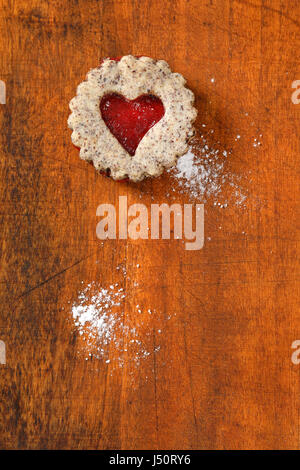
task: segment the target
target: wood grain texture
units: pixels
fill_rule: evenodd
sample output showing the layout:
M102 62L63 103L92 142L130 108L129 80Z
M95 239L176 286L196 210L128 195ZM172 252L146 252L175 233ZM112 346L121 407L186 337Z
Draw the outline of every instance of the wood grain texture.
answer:
M0 77L7 85L7 105L0 105L1 237L0 283L1 287L0 336L7 346L7 365L0 365L0 448L14 449L299 449L300 421L299 367L291 363L291 343L300 337L299 296L299 106L291 103L292 81L299 78L299 8L293 0L205 0L101 0L0 0ZM119 195L127 195L129 203L167 202L172 183L169 175L136 185L118 184L97 174L92 167L79 159L67 129L68 103L89 69L96 66L102 56L116 57L129 53L167 59L173 70L184 74L196 96L198 132L204 132L211 145L219 141L224 149L233 149L225 170L239 176L247 196L244 208L232 202L222 210L209 197L205 205L205 245L201 251L186 251L182 242L113 240L102 243L96 237L96 207L103 202L117 203ZM79 355L84 343L73 324L71 308L83 286L94 281L103 287L118 281L127 295L120 315L128 326L137 326L149 356L136 364L133 349L124 355L124 367L115 367L120 351L113 343L106 347L110 362ZM188 204L191 196L178 190L171 201ZM152 315L138 314L135 305L156 310ZM127 268L127 278L116 268L121 264ZM260 148L252 145L262 133Z

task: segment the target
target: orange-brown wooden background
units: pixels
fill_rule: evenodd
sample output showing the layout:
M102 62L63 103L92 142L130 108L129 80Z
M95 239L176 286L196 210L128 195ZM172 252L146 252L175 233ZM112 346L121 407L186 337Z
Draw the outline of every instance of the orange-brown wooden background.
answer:
M0 337L7 345L7 364L0 366L0 447L11 449L279 449L299 448L300 413L299 367L291 362L291 343L300 337L299 298L299 106L291 102L293 80L300 79L299 58L300 6L293 0L163 0L0 0L0 77L7 85L7 104L0 105L1 205L1 278ZM167 202L174 183L170 175L138 184L116 183L96 173L92 166L80 160L67 127L68 103L89 69L98 65L100 57L125 55L129 53L167 59L173 70L182 73L196 96L198 133L203 129L211 146L218 141L223 149L233 149L226 163L226 173L236 175L247 198L241 207L232 200L225 209L213 204L216 198L205 198L205 245L201 251L185 251L182 241L99 241L96 236L96 207L103 202L117 203L119 195L127 195L129 203ZM93 282L102 287L119 281L127 294L120 314L131 327L140 321L135 305L156 310L152 315L144 315L138 333L149 355L138 364L132 360L133 350L124 355L124 367L115 367L120 352L113 343L106 347L110 362L80 354L83 342L72 320L71 309L83 286ZM189 203L190 194L175 190L171 202ZM126 266L126 279L116 268ZM263 145L255 147L256 138Z

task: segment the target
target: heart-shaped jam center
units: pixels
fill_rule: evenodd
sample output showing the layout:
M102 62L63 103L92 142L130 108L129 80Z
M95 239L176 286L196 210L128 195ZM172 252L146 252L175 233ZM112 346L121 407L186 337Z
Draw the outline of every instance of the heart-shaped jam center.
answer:
M134 100L129 100L122 96L116 93L111 93L103 96L100 103L100 109L103 120L110 131L129 154L133 156L140 142L149 129L153 127L163 117L165 110L162 101L156 96L149 94L142 95Z

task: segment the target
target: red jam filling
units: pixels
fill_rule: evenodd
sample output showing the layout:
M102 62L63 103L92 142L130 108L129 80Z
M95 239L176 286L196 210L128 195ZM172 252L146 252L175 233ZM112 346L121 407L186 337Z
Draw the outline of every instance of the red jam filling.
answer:
M110 93L102 97L100 104L100 109L102 117L105 123L110 131L129 154L133 156L140 142L149 129L153 127L163 116L165 111L162 101L157 97L150 94L142 95L134 100L129 100L118 94L114 93Z

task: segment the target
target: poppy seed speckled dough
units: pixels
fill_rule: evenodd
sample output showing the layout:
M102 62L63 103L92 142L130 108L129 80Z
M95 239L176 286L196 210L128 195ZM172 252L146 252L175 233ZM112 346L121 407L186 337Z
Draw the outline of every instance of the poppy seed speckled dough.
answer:
M188 141L194 133L193 123L198 111L193 107L194 99L193 92L185 87L186 81L182 75L171 71L169 66L164 60L157 60L147 57L136 57L128 55L123 57L118 61L111 59L105 59L100 66L90 71L87 75L86 80L77 87L77 95L70 101L70 108L72 112L67 123L72 130L72 141L75 146L80 147L80 157L85 160L93 162L97 171L109 171L112 178L116 180L127 178L135 182L140 181L149 176L159 176L165 168L169 168L176 164L178 156L182 155L188 150ZM100 109L100 102L103 97L113 93L121 95L128 100L135 100L142 95L152 95L157 97L162 101L165 112L158 122L149 129L138 144L134 155L130 155L109 130L102 117Z

